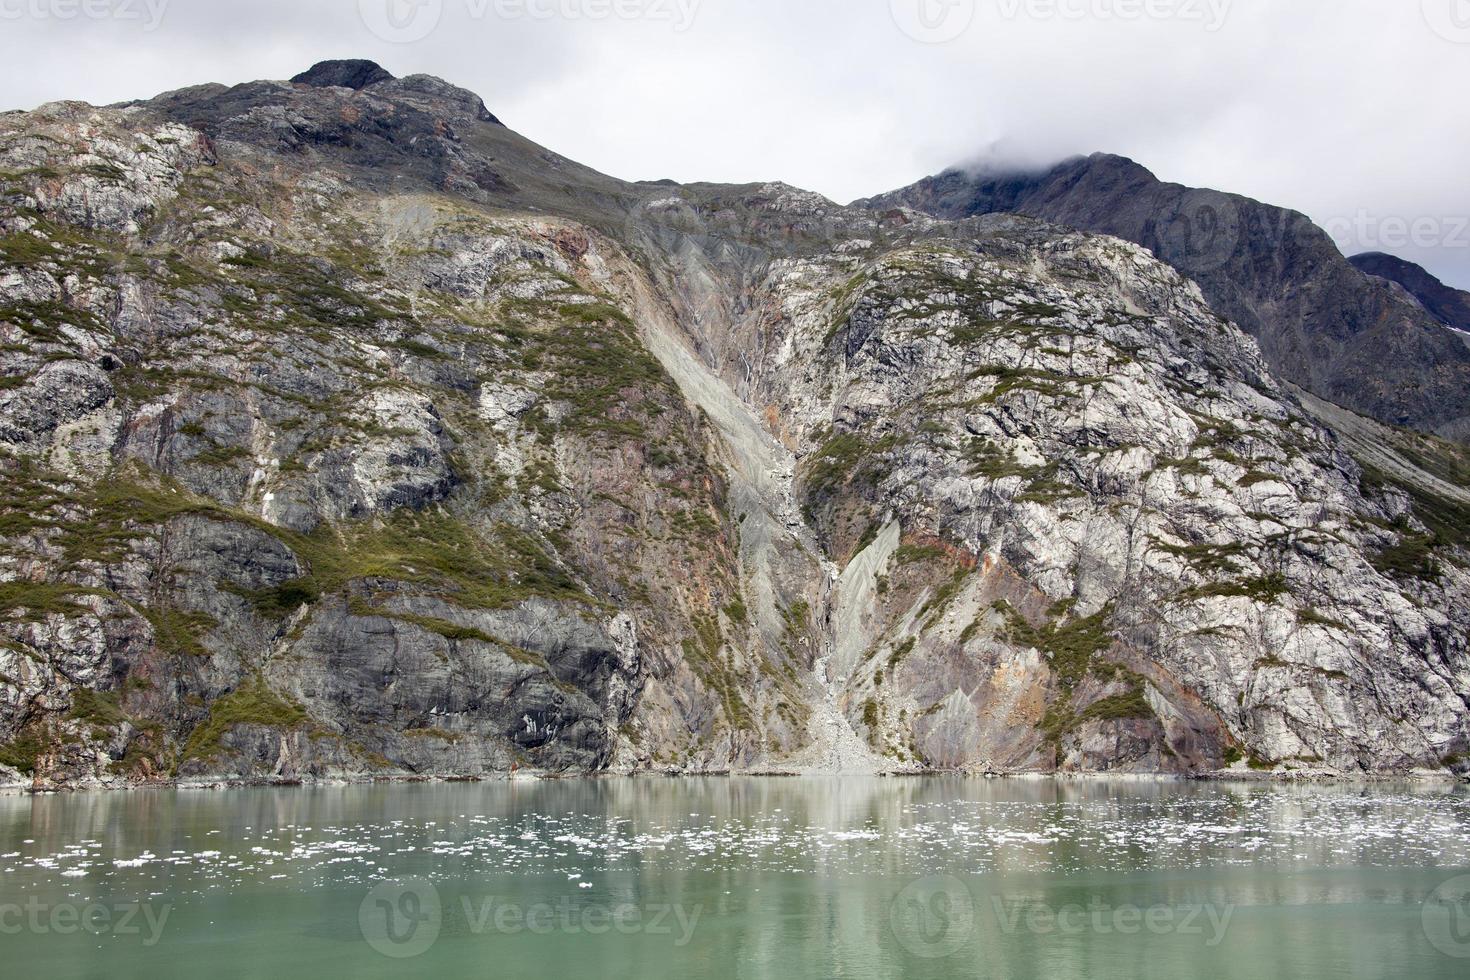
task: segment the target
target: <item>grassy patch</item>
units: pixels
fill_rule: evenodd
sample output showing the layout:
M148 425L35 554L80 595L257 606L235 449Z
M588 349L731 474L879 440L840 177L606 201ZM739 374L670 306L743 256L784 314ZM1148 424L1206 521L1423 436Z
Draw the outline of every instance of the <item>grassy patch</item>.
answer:
M754 730L754 719L742 694L743 684L724 655L725 640L716 615L694 617L695 636L683 643L685 658L691 669L704 686L719 697L727 719L733 728L740 730Z
M900 546L894 554L894 561L899 565L910 565L933 561L947 560L948 554L944 548L934 545L924 545L908 543Z
M118 258L119 243L117 239L95 232L87 232L77 227L43 218L35 218L35 225L29 231L12 233L0 237L0 261L10 265L28 267L50 264L65 266L65 271L96 279L106 275Z
M1395 544L1388 546L1371 557L1372 563L1377 570L1391 577L1402 579L1417 579L1427 581L1436 581L1442 576L1442 568L1436 556L1437 538L1433 535L1414 534L1406 531Z
M1108 627L1112 612L1111 605L1089 617L1052 620L1039 627L1034 626L1008 603L999 600L993 607L1005 617L1008 640L1016 645L1035 648L1045 654L1057 680L1058 696L1049 706L1039 726L1047 742L1056 747L1065 735L1091 719L1104 721L1155 717L1145 697L1143 679L1117 664L1101 662L1097 657L1112 646L1114 638ZM1098 702L1079 713L1072 704L1077 686L1090 674L1128 683L1129 691ZM1071 607L1070 601L1054 607L1054 611L1066 617Z
M1177 598L1183 601L1190 601L1206 598L1227 598L1240 597L1247 598L1255 602L1270 603L1290 593L1286 578L1282 573L1272 573L1261 577L1231 582L1213 583L1192 588L1179 593Z
M83 688L72 691L72 707L70 713L71 718L85 722L99 728L108 728L123 724L128 720L121 707L121 696L119 692L106 692Z
M238 311L247 315L268 304L289 312L282 326L308 334L321 330L368 331L382 321L403 318L407 311L391 307L382 301L351 290L341 283L351 280L347 272L321 259L284 252L269 255L253 252L224 259L222 264L228 268L231 278L221 284L233 287ZM259 317L250 317L254 329L263 324Z
M990 404L1017 390L1029 390L1054 398L1077 394L1081 388L1100 384L1107 379L1094 376L1073 376L1043 369L1023 368L1004 365L985 365L971 372L971 379L988 376L996 380L990 392L975 401L977 405Z
M428 344L413 340L402 340L392 345L402 351L416 357L429 360L435 360L448 359L450 355Z
M1089 706L1079 716L1081 721L1097 720L1102 721L1112 721L1156 718L1156 714L1148 701L1142 688L1137 688L1127 693L1103 699Z
M783 619L788 633L794 635L804 633L808 627L811 613L810 603L803 599L795 602L784 611Z
M437 728L426 728L407 730L403 732L405 738L430 739L450 744L456 744L466 739L464 735Z
M1297 620L1300 626L1319 626L1347 633L1353 632L1351 627L1340 621L1331 618L1311 608L1298 611Z
M1207 544L1176 546L1154 539L1154 545L1156 549L1183 559L1197 572L1203 575L1226 574L1234 574L1240 572L1240 566L1236 559L1244 556L1247 550L1244 545L1238 543L1221 546Z
M441 508L422 512L400 511L382 519L323 526L310 535L296 533L195 495L167 478L132 470L116 472L80 498L84 513L60 524L57 542L72 567L81 563L114 564L127 557L135 541L156 537L167 524L178 517L192 516L248 526L281 542L310 570L307 575L264 591L239 591L265 616L283 616L361 580L382 579L426 586L463 607L499 609L535 596L587 603L591 598L533 536L508 525L477 526ZM75 597L87 591L73 587L10 583L0 586L0 609L29 608L33 615L76 610ZM157 608L145 611L167 646L179 652L200 653L196 638L214 622Z
M829 494L848 484L861 473L870 469L875 457L891 448L894 442L891 438L874 442L862 434L854 432L834 436L826 441L805 463L806 479L809 494Z
M915 648L917 643L917 638L909 638L896 648L888 660L887 669L890 674L908 658Z
M987 439L973 439L966 448L970 465L968 470L969 476L997 480L1020 477L1028 481L1045 479L1055 472L1057 465L1032 466L1019 463L1009 454Z
M0 616L10 619L31 622L40 622L52 615L74 615L86 612L85 608L75 601L77 597L96 593L92 590L70 585L19 581L0 583Z
M571 410L558 422L559 429L583 436L607 435L644 440L648 421L663 412L662 402L678 399L675 383L640 341L635 324L623 311L606 302L558 304L520 299L506 304L505 312L515 325L499 327L517 349L517 359L522 366L548 370L554 377L543 393L547 402L568 406ZM547 428L552 424L537 412L534 421Z
M242 683L235 691L220 698L211 705L208 719L190 734L182 754L182 760L208 761L220 755L224 736L237 725L256 725L286 730L302 727L307 721L306 710L297 702L271 691L263 679L257 676Z
M1040 627L1034 626L1008 603L1000 600L994 607L1006 618L1007 638L1015 645L1034 648L1046 654L1063 690L1070 693L1093 666L1096 656L1113 645L1114 638L1107 627L1112 611L1110 606L1089 617L1049 622Z
M303 606L316 603L320 597L320 587L314 579L308 577L291 580L276 586L255 590L232 590L248 599L257 612L271 618L279 618L292 614Z
M1176 459L1161 459L1156 462L1156 470L1160 471L1172 469L1183 476L1202 476L1208 474L1208 469L1202 460L1192 457L1187 457Z
M497 645L508 646L485 632L476 628L464 626L444 619L419 615L394 612L355 602L351 605L353 614L359 616L375 616L409 624L452 641L477 642Z
M186 612L165 604L155 604L138 610L150 623L154 633L156 646L166 653L177 656L199 658L206 657L210 654L203 642L208 633L218 627L218 622L206 614L194 612Z
M322 530L306 539L290 535L285 541L311 564L313 582L322 594L339 592L350 582L375 578L415 583L444 590L458 604L473 608L503 608L534 596L584 601L589 598L531 536L507 525L497 525L487 534L442 511L417 513L401 511L387 520Z
M1375 562L1382 572L1402 578L1439 578L1439 568L1429 558L1431 552L1462 564L1465 550L1470 548L1470 505L1441 496L1420 484L1396 479L1368 464L1362 464L1364 491L1370 493L1388 488L1396 489L1409 497L1415 518L1428 530L1427 535L1404 530L1402 542L1385 550ZM1416 463L1443 477L1466 475L1462 470L1463 458L1459 450L1443 449L1440 457L1416 457ZM1415 445L1438 447L1441 441L1422 437L1424 441Z
M66 523L59 543L71 565L85 561L106 564L119 562L127 555L132 542L152 535L155 529L178 517L190 514L223 514L223 509L212 502L194 496L172 481L162 479L146 483L141 474L130 472L118 472L101 481L94 489L79 497L87 516Z
M51 743L33 728L22 733L10 742L0 746L0 764L16 770L26 775L34 774L41 756L49 750Z
M230 446L214 444L194 456L192 462L199 465L208 466L225 466L243 459L248 459L252 456L249 451L239 446Z

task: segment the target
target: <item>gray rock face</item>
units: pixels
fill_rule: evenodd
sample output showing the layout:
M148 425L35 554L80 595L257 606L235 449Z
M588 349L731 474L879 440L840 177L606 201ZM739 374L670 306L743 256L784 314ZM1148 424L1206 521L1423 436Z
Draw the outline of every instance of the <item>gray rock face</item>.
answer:
M1082 230L1118 236L1143 245L1198 283L1211 306L1257 339L1273 369L1283 378L1329 400L1379 420L1463 441L1470 440L1470 349L1416 303L1386 283L1359 271L1341 255L1329 236L1302 214L1234 195L1164 183L1133 161L1105 154L1071 160L1041 174L971 174L955 169L859 204L880 210L908 207L947 219L999 212L1022 213Z
M1259 760L1347 769L1410 768L1426 757L1449 756L1462 728L1466 626L1452 597L1465 583L1453 569L1435 584L1398 581L1375 565L1396 507L1365 498L1358 469L1272 379L1254 344L1208 309L1196 288L1140 248L1005 220L943 229L953 235L894 250L777 263L768 280L776 310L748 399L771 404L802 451L804 501L830 551L859 563L883 543L874 530L899 522L906 544L881 562L880 587L859 637L839 661L848 715L895 755L990 767L1165 770L1221 763L1236 745ZM1405 639L1403 660L1384 655Z
M873 772L936 769L1208 772L1229 765L1301 771L1442 771L1470 750L1465 546L1470 530L1470 460L1457 446L1376 424L1283 387L1256 346L1189 281L1136 245L1007 215L945 222L916 213L847 208L787 185L626 185L556 157L499 126L475 97L438 80L378 78L367 66L325 65L289 83L200 87L120 109L61 104L0 122L0 762L5 772L40 785L616 770Z

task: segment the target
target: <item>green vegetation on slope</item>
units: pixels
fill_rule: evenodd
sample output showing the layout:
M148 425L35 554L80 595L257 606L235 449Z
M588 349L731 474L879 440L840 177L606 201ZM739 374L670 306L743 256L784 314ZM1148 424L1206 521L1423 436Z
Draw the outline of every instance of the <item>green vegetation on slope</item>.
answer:
M180 762L195 760L208 761L221 753L224 736L236 725L255 725L284 730L300 728L308 721L306 711L299 703L270 690L263 678L256 676L245 681L233 692L211 703L209 717L191 733L184 747Z

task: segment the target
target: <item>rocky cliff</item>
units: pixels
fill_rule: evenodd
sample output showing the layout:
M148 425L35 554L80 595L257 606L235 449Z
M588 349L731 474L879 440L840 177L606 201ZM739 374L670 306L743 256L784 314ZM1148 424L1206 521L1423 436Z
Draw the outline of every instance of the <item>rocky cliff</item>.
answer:
M1236 195L1164 182L1133 161L1106 153L1070 160L1041 173L977 172L954 168L902 190L858 203L873 208L911 207L943 218L1002 212L1022 213L1082 230L1117 236L1141 244L1199 284L1210 306L1257 339L1271 367L1281 377L1331 401L1384 422L1470 443L1470 349L1412 298L1382 280L1354 268L1324 231L1302 214Z
M0 776L38 784L620 770L862 772L984 767L995 771L1445 770L1469 748L1465 535L1470 532L1470 462L1456 445L1376 423L1283 386L1251 341L1178 272L1137 245L1008 215L942 220L895 208L844 207L787 186L631 184L598 174L521 139L471 94L426 76L397 79L369 63L327 63L289 82L199 87L116 108L60 103L0 117L0 539Z

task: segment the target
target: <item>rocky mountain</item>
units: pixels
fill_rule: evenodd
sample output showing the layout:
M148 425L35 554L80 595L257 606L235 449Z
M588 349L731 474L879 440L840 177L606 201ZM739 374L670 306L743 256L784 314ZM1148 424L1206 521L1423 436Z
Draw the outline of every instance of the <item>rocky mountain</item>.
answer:
M1350 260L1355 267L1366 274L1396 283L1401 286L1431 314L1444 324L1462 331L1470 331L1470 293L1448 286L1419 265L1385 253L1370 252L1354 256Z
M0 776L37 786L539 772L1245 771L1445 772L1470 750L1469 458L1460 446L1368 420L1289 387L1198 285L1136 244L1005 213L943 220L896 207L845 207L785 185L628 184L524 141L463 89L357 62L320 64L292 81L199 87L106 109L60 102L0 119Z
M951 170L858 205L882 210L906 207L947 219L990 213L1021 213L1081 230L1116 236L1141 244L1199 284L1210 306L1256 338L1275 374L1327 400L1389 424L1409 427L1463 442L1470 441L1470 349L1418 303L1376 277L1365 274L1344 258L1328 234L1300 213L1234 195L1162 182L1138 163L1115 155L1095 154L1037 173Z

